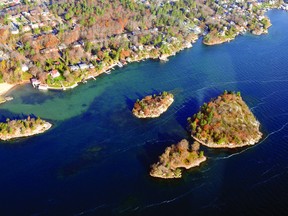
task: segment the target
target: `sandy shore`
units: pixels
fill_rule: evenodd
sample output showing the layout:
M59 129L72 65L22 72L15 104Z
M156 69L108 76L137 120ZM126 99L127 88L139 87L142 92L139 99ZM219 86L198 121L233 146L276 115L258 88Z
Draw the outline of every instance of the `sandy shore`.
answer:
M4 83L0 83L0 96L4 95L6 93L18 84L12 84Z

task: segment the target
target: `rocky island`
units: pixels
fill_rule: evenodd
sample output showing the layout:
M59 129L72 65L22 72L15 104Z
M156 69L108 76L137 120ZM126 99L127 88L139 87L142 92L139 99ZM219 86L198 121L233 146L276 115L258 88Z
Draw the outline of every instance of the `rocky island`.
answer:
M200 144L198 142L194 142L194 144L190 146L188 140L182 139L178 144L167 147L164 153L159 157L160 161L157 163L152 165L152 168L149 174L153 177L164 178L166 179L171 178L181 178L182 174L181 168L189 169L193 167L198 166L206 160L203 151L199 151Z
M165 92L158 94L160 95L151 95L147 96L141 100L137 100L132 111L134 115L138 118L154 118L158 117L167 110L174 100L174 98L173 94L163 91Z
M200 111L191 118L188 118L189 125L191 129L191 136L203 145L214 148L235 148L256 144L261 138L263 134L259 131L260 123L256 119L246 104L242 99L240 92L237 93L225 91L223 94L212 100L207 105L205 102Z
M0 140L9 140L15 138L26 137L42 133L46 131L51 128L52 124L43 120L38 117L37 119L36 119L29 116L25 119L17 120L13 120L7 119L6 122L1 122L0 125Z

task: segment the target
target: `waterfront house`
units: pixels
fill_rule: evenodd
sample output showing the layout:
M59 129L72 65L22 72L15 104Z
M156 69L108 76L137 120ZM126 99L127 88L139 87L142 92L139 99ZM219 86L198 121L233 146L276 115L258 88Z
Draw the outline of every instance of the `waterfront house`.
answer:
M79 63L81 64L78 64L80 69L83 70L85 70L89 68L89 65L88 65L84 63Z
M41 83L38 79L34 78L33 78L30 80L32 85L34 88L38 87Z
M52 70L51 70L49 74L50 74L53 79L59 77L60 76L60 72L59 74L58 70L54 70L56 69Z

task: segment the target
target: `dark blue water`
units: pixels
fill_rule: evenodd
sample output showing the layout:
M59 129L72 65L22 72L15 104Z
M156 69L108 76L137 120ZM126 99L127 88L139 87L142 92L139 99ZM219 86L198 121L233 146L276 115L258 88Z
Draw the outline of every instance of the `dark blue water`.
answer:
M53 128L44 134L30 138L0 143L0 215L173 215L187 214L202 215L285 215L288 209L288 58L288 13L272 10L269 14L273 24L268 35L258 36L247 35L238 37L235 41L222 45L207 47L198 42L193 48L180 53L165 64L154 61L134 63L122 69L115 70L111 75L104 75L71 91L42 93L33 89L29 85L19 87L10 94L16 99L1 106L1 119L25 116L32 113L48 120L54 124ZM156 161L165 148L183 138L190 139L186 127L186 119L197 111L202 103L226 90L242 91L242 96L261 123L265 138L256 146L234 150L214 150L203 147L208 160L205 164L185 172L183 179L171 180L155 179L149 176L149 166ZM135 100L149 94L165 90L173 92L175 101L169 110L158 119L140 120L132 116L131 109Z

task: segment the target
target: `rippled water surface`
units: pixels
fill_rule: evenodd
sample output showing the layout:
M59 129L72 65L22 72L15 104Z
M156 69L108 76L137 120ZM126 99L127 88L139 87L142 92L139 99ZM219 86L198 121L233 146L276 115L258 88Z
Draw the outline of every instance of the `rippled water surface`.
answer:
M209 47L203 46L200 41L191 49L183 51L165 63L150 61L130 64L124 68L113 71L111 75L104 75L71 91L59 92L39 92L28 85L19 87L10 94L16 99L1 106L0 119L17 117L29 114L37 115L52 122L54 126L51 130L44 134L30 138L0 143L0 215L169 215L173 214L216 215L230 214L253 215L285 215L288 209L288 158L288 55L288 13L280 11L270 11L269 15L273 25L267 35L259 36L246 35L226 44ZM257 146L235 150L214 150L203 147L209 160L204 164L185 173L181 180L160 180L149 177L149 166L154 163L167 146L190 136L186 130L186 119L197 111L202 103L226 90L242 91L242 96L261 123L265 137ZM172 92L175 97L175 101L168 111L159 118L150 120L140 120L133 117L131 111L135 100L151 93L157 93L164 90Z

